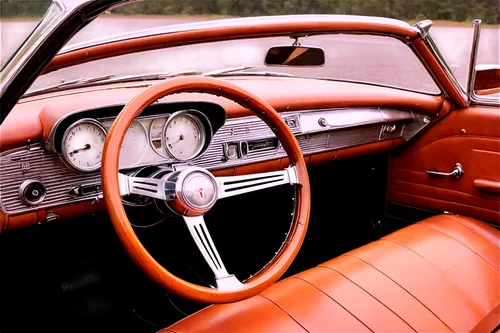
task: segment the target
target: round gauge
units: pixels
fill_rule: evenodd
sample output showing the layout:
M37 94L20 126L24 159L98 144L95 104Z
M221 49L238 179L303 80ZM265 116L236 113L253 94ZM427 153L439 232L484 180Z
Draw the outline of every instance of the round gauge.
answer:
M64 134L62 144L62 151L64 159L73 167L79 171L88 172L94 171L99 169L101 165L101 158L106 135L104 128L96 121L92 119L82 119L69 127Z
M120 154L120 167L129 167L135 164L139 163L146 150L145 148L147 145L147 135L144 127L137 121L132 122L132 123L127 131L122 144L122 150Z
M179 160L187 160L195 157L202 151L205 141L205 132L203 124L198 117L186 112L183 112L174 114L169 118L165 124L163 135L165 148L171 156Z

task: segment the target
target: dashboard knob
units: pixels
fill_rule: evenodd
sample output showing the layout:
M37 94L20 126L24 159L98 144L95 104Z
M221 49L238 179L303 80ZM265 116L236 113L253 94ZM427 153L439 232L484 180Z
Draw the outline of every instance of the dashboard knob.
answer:
M39 180L28 179L21 184L19 188L19 195L22 200L27 204L33 206L40 204L45 199L46 193L46 188Z
M386 133L390 133L388 134L394 133L397 127L395 124L390 124L392 125L386 125L384 129L385 134Z
M325 127L329 125L327 120L325 118L321 117L318 121L318 123L321 127Z

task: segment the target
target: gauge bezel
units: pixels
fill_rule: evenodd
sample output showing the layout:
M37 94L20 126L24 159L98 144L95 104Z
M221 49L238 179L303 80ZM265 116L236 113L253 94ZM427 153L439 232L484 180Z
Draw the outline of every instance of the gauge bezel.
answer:
M155 117L151 119L151 122L149 126L148 137L149 145L154 152L160 156L166 158L171 158L171 157L163 146L164 142L163 141L163 135L165 124L168 119L171 115L170 113L166 114L165 114L161 117ZM154 146L151 133L152 133L152 131L153 123L157 120L163 120L164 122L161 128L161 134L160 132L161 138L160 136L161 145L158 149Z
M71 124L65 131L62 138L61 145L61 151L62 157L66 164L77 171L87 173L94 172L100 169L102 161L102 155L101 157L101 161L96 165L90 168L83 168L75 165L69 160L68 155L67 149L65 143L68 135L71 129L80 124L85 123L91 123L96 126L100 128L103 132L106 138L108 133L104 126L98 121L92 118L83 118Z
M195 110L182 110L172 113L168 118L165 123L163 129L162 136L162 140L164 144L164 148L168 155L172 158L179 161L186 161L191 160L199 156L203 151L206 147L207 135L211 135L211 128L207 128L204 123L200 118L201 117L205 118L206 123L210 124L207 117L202 112ZM176 157L170 150L166 141L166 131L169 124L174 119L179 116L187 116L191 118L199 128L200 141L199 146L190 156L184 157Z

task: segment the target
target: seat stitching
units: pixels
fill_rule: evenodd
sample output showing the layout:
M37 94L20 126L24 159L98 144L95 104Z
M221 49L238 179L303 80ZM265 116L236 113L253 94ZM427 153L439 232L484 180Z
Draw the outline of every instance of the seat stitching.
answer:
M292 276L291 278L294 278L302 281L312 286L323 294L325 295L340 306L341 307L347 312L350 314L363 325L369 330L372 332L375 332L369 327L361 320L346 308L336 300L332 297L316 286L310 282L300 277L296 276Z
M386 274L377 268L366 261L354 255L350 254L344 254L341 256L347 256L355 258L363 262L378 271L405 291L419 303L424 307L431 313L440 321L452 332L454 332L454 330L450 327L435 313L421 301L417 298L405 288L398 283Z
M333 268L328 266L323 266L321 265L317 267L333 270L332 271L336 272L355 285L362 290L371 297L385 307L395 315L399 318L413 330L417 332L415 328L414 328L407 322L395 312L385 304L378 299L373 295L365 289L352 280L348 277L339 271Z
M260 296L267 300L276 306L293 320L300 326L304 329L305 332L312 333L304 327L300 322L284 309L279 305L271 299L261 294L257 295Z
M480 308L484 310L482 306L472 299L472 297L463 290L456 285L455 283L448 279L445 275L449 270L443 272L443 270L438 267L431 262L426 258L421 255L415 251L402 244L392 240L384 238L379 239L381 240L393 243L398 245L414 253L428 262L433 266L437 268L440 272L442 272L441 276L445 277L448 282L453 286L454 286L466 297L473 303L477 305ZM461 261L462 263L465 259ZM455 264L452 268L456 266Z
M386 237L382 237L380 240L380 241L384 241L392 243L400 246L415 254L423 259L439 270L442 271L441 269L426 258L422 256L422 255L406 246L394 240L385 238Z
M481 255L466 244L462 242L458 239L449 234L434 227L433 225L422 221L423 222L418 222L418 224L429 228L446 236L454 240L463 245L480 257L497 270L499 270L499 268L490 263L488 260Z
M468 223L462 219L458 218L457 216L447 215L446 216L455 220L465 226L472 230L487 240L492 243L498 248L500 248L499 244L496 243L488 237L481 232L474 228Z

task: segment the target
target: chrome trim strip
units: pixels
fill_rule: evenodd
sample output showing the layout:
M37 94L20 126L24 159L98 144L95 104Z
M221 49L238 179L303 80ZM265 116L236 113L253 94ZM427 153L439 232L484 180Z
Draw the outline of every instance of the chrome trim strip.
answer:
M466 92L453 73L443 56L440 52L433 39L430 33L430 30L432 26L432 20L425 20L415 24L415 28L416 28L420 37L429 48L431 52L443 69L446 75L460 94L464 102L467 102L467 96Z
M478 49L480 37L481 27L481 20L476 19L472 21L473 27L473 38L471 52L470 57L468 78L467 87L467 102L469 106L471 104L472 96L474 92L474 85L476 74L476 65Z
M75 186L92 183L100 184L101 178L99 172L84 174L76 172L66 166L60 156L43 150L41 143L31 145L31 150L20 148L4 152L0 156L0 211L13 215L30 211L83 201L93 200L103 192L76 197L67 192ZM428 117L410 111L385 108L353 108L351 109L329 109L292 111L281 113L285 119L292 117L297 120L292 131L296 136L304 155L308 155L387 139L402 138L408 140L429 124ZM191 161L190 164L211 170L239 166L251 163L260 162L286 157L285 152L281 146L276 150L248 152L246 158L224 159L224 143L276 138L274 134L264 122L256 116L229 119L214 136L211 144L205 154ZM328 112L339 115L342 119L351 115L354 119L357 111L374 115L377 121L368 124L363 121L349 123L349 127L330 128L310 133L300 130L304 120L308 119L317 124L318 118ZM41 206L31 207L24 205L18 195L19 185L27 178L41 180L47 188L47 196ZM380 136L384 124L397 124L402 130ZM132 166L138 168L143 166L168 165L176 162L159 158L158 161Z

